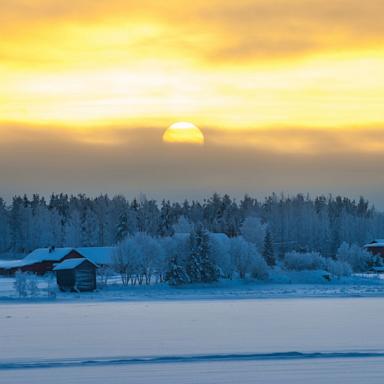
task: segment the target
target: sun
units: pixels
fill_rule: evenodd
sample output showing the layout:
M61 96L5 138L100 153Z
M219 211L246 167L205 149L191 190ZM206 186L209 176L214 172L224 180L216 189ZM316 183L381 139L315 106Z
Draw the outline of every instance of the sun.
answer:
M205 140L202 131L198 127L193 124L189 122L176 122L169 127L163 134L163 142L168 143L182 143L203 145Z

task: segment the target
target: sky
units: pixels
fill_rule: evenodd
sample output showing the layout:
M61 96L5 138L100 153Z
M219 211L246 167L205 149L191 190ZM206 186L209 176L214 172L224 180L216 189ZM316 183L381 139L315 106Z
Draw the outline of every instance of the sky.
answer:
M209 0L182 1L128 0L1 0L0 27L0 173L1 195L7 198L17 193L79 192L94 195L107 192L111 194L121 193L130 197L142 192L156 198L200 198L216 191L240 197L246 193L261 197L271 192L323 194L341 194L353 197L365 196L384 209L384 107L384 45L383 0L335 0ZM204 145L165 143L161 139L168 126L179 121L191 122L200 128L204 136Z

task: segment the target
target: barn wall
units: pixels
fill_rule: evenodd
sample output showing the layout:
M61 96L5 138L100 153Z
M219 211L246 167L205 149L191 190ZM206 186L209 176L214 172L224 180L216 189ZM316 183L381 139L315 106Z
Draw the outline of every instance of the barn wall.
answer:
M40 275L42 275L53 270L54 262L50 261L43 261L30 265L21 267L20 270L23 272L31 272Z
M384 257L384 247L367 247L367 250L374 255L380 256Z
M68 253L65 257L60 260L60 262L61 262L68 259L80 258L84 258L84 256L80 254L80 253L75 250L72 250L72 251Z

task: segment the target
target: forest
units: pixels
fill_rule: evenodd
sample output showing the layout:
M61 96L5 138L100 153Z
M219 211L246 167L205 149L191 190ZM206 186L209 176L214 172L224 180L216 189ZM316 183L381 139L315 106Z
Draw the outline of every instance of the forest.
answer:
M374 238L384 237L384 213L377 210L362 197L357 201L342 196L318 196L313 198L302 194L291 196L272 194L261 201L248 195L238 201L229 196L216 194L202 201L194 201L172 202L165 200L158 202L143 196L129 200L122 196L110 197L106 195L91 198L85 195L52 194L48 200L38 195L28 196L16 196L8 204L0 198L0 254L18 257L40 247L54 246L58 247L103 246L115 245L130 235L140 232L155 237L168 237L176 233L189 233L193 227L200 225L209 232L226 234L230 238L241 236L257 245L260 251L267 231L270 235L276 255L281 256L290 251L307 252L318 252L327 257L333 257L342 243L356 244L360 246Z

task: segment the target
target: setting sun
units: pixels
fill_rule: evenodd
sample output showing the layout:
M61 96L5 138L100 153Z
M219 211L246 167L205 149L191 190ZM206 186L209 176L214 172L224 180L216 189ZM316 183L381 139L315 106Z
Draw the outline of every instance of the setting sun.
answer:
M193 382L211 384L236 381L243 384L264 383L383 384L384 350L384 113L384 0L73 0L0 0L0 383L52 384L82 383L122 383L131 377L143 384Z
M204 136L200 129L193 124L188 122L178 122L171 125L165 132L163 136L163 141L167 143L180 143L197 144L201 145L204 144Z
M332 1L312 0L196 0L192 2L146 0L138 1L116 0L1 0L0 25L0 175L4 192L9 200L17 192L45 193L46 189L73 192L107 192L101 186L107 185L110 192L138 194L144 191L157 196L204 198L207 192L224 190L238 195L255 190L261 195L276 191L288 193L296 191L334 193L368 197L383 206L384 165L384 47L383 0L336 0Z

